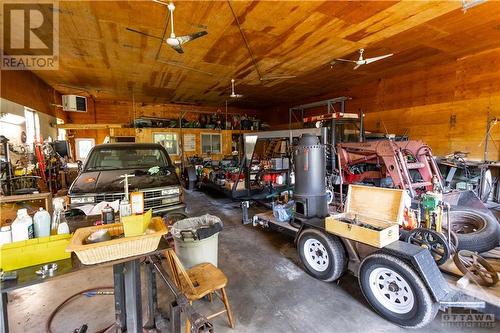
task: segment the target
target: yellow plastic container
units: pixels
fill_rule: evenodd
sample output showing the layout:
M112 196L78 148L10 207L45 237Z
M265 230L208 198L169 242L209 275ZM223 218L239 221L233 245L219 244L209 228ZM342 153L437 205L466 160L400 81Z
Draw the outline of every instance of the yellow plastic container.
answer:
M152 218L152 210L150 209L145 214L133 215L120 218L123 226L125 237L131 237L136 236L143 235L148 227Z
M69 234L65 234L61 235L57 235L32 239L28 240L4 244L0 247L0 268L5 271L9 271L40 264L47 263L59 260L70 258L72 254L65 251L70 241L71 235Z

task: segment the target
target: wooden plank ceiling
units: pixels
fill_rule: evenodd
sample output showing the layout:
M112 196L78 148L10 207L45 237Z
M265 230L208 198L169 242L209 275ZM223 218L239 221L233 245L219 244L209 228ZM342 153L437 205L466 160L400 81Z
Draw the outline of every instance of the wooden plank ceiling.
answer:
M37 71L37 75L60 91L66 93L79 93L73 87L79 87L92 93L98 99L131 100L133 95L137 102L190 102L212 105L222 105L230 93L230 78L236 78L237 92L245 97L231 103L236 106L264 108L276 104L299 102L353 85L435 64L453 62L459 58L489 49L500 47L500 3L492 1L482 4L463 13L460 1L429 2L419 1L368 1L364 2L312 1L261 2L233 1L232 5L237 15L263 75L296 75L295 78L261 82L256 72L227 2L223 1L177 1L174 17L176 35L183 35L206 29L208 35L184 45L185 54L179 54L164 43L159 54L160 61L154 60L160 41L128 31L127 27L160 36L168 13L166 6L150 1L110 1L102 2L60 1L60 69L56 71ZM393 57L353 70L353 64L337 63L332 70L329 64L336 57L356 59L360 48L365 48L365 57L371 57L394 52ZM170 61L214 74L210 75L166 64L162 61Z

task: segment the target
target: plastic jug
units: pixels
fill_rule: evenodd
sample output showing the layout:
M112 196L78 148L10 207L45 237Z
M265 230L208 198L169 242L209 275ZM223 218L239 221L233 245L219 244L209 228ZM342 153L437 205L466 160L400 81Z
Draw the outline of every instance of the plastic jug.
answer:
M14 242L26 240L34 238L33 221L31 217L27 214L27 209L18 209L17 216L11 226L12 230L12 241Z
M0 228L0 248L2 244L12 243L12 236L11 227L9 226L4 226Z
M35 213L33 218L34 222L34 229L35 237L45 237L50 236L51 223L51 219L50 215L47 211L40 207L39 209L40 210Z

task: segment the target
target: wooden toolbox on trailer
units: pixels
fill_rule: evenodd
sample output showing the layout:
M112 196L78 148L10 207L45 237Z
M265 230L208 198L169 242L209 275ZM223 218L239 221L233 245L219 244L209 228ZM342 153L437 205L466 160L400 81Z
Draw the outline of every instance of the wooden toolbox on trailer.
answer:
M325 227L326 231L339 236L373 246L379 248L381 248L399 239L399 226L402 222L405 203L406 192L402 190L382 188L358 185L350 185L345 206L345 212L343 213L330 216L325 219Z

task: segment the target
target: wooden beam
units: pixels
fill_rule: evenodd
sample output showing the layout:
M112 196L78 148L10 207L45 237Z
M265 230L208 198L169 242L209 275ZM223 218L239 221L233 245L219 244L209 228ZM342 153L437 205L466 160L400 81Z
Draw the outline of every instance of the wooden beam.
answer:
M103 129L117 128L121 128L125 126L125 124L59 124L61 125L57 125L57 128L63 129L84 130L88 130L92 129L96 130Z

